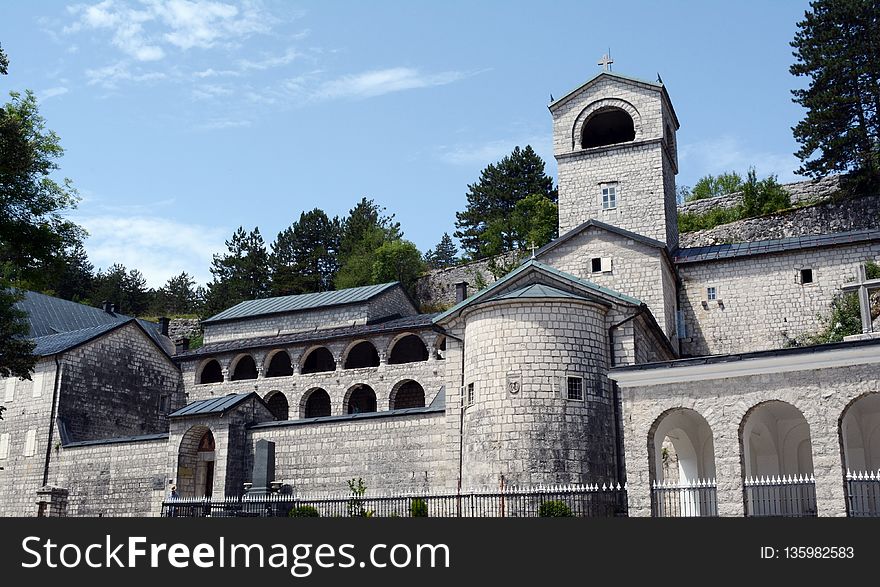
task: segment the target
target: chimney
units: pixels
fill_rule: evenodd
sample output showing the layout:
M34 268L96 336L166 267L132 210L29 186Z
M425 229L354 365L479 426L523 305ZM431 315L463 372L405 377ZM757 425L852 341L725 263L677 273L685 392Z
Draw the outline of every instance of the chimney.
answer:
M169 332L170 318L166 317L160 317L159 320L160 330L162 335L167 337L169 336Z
M464 281L453 284L455 285L455 293L456 303L464 301L468 296L468 283Z
M116 305L117 304L113 303L110 308L110 312L114 314L116 313Z
M102 303L102 309L107 313L113 313L113 303L108 300L104 300Z
M189 349L189 345L190 341L189 338L181 337L175 341L175 354L181 354Z

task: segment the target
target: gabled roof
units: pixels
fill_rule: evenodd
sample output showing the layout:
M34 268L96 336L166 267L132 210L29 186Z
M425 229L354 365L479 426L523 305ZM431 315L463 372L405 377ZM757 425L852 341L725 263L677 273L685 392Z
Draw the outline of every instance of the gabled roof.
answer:
M683 264L719 260L765 254L778 253L796 250L880 240L880 230L861 230L848 232L819 235L811 235L778 239L677 249L673 254L674 262L679 265Z
M536 251L535 256L538 257L564 243L591 227L593 227L616 234L625 238L631 239L651 247L666 250L666 246L663 242L600 221L595 219L590 219L565 233L542 247Z
M231 394L221 397L205 399L193 402L182 408L168 415L169 418L197 416L212 414L218 414L222 415L249 399L255 398L262 402L263 401L256 392L248 392L250 393Z
M34 338L35 347L33 354L37 356L49 356L57 354L76 347L113 330L132 321L132 320L124 322L114 322L74 331L48 335Z
M628 305L640 306L644 305L640 300L601 286L589 281L581 279L531 258L506 276L435 317L433 323L438 323L462 310L469 305L479 302L502 299L502 293L497 297L491 296L492 292L497 292L510 282L515 279L530 271L541 273L571 284L576 288L595 294L601 299L609 298ZM542 292L548 294L557 288L549 287ZM571 297L571 294L566 293L566 297ZM537 294L540 290L532 290ZM544 298L550 296L544 294ZM584 299L591 299L585 296Z
M117 324L131 320L131 317L121 314L107 312L101 309L31 291L25 291L23 299L16 304L17 308L27 313L30 330L29 336L33 338L91 328L109 324Z
M542 284L535 283L519 289L493 296L486 301L508 299L553 299L564 298L584 300L589 301L589 298Z
M286 313L365 302L394 287L400 287L399 281L339 290L269 298L245 301L238 304L203 321L203 323L213 323L266 315Z
M676 125L677 129L680 125L664 84L645 80L608 71L602 71L597 74L579 86L549 104L548 108L552 111L562 105L579 92L596 83L602 79L610 78L626 83L654 89L662 94L666 101Z

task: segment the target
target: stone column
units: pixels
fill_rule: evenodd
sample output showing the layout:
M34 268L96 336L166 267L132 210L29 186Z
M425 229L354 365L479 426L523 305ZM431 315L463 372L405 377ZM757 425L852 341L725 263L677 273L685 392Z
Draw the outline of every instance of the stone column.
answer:
M37 517L67 517L68 489L50 486L44 486L37 491Z
M844 486L844 469L842 460L837 418L841 410L828 410L824 411L810 410L808 423L810 428L814 471L817 509L819 517L845 517L847 513L846 494Z
M739 436L739 429L741 418L730 417L725 410L704 414L713 432L716 474L718 515L722 517L744 517L743 473L741 462L741 450Z

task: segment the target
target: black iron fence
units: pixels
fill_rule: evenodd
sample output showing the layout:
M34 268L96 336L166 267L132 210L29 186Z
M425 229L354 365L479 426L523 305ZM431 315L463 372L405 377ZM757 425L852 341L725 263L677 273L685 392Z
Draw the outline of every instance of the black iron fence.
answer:
M655 482L652 488L652 516L657 517L713 517L718 515L717 506L717 493L715 480L697 480L693 482L683 484L668 482Z
M627 516L626 489L619 485L570 485L521 489L515 488L493 491L382 495L366 495L350 494L331 496L312 496L276 494L248 495L241 497L168 499L163 502L162 515L166 517L568 517L604 517Z
M848 513L849 517L880 517L880 472L848 472L846 480Z
M817 517L817 512L815 488L815 478L803 475L794 476L747 478L744 484L746 515L756 517Z

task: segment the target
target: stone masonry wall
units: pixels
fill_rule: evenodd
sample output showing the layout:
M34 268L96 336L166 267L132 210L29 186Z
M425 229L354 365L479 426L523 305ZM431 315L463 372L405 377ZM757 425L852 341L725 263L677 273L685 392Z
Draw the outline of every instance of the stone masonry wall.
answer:
M650 464L648 442L651 428L666 411L678 408L692 409L705 418L713 432L715 461L718 489L718 511L721 516L742 516L744 512L742 456L740 426L749 410L763 402L777 400L787 402L802 412L809 426L816 483L816 492L820 516L842 516L846 514L839 422L846 406L861 395L880 390L880 375L876 364L776 373L648 386L621 387L622 392L626 466L630 516L651 516L650 485L653 480Z
M411 415L398 415L350 420L254 428L250 432L250 445L263 438L276 443L276 478L290 484L300 493L348 494L348 479L363 478L369 492L400 492L444 489L453 472L444 452L444 412Z
M689 247L708 246L721 243L743 242L843 232L858 230L880 230L880 195L832 200L807 207L788 210L777 214L747 219L718 226L711 229L682 234L680 238L680 247Z
M465 408L463 448L463 488L496 488L502 474L509 484L526 486L544 483L580 483L609 481L614 477L613 423L610 393L604 374L608 366L606 307L585 303L531 300L527 303L496 303L478 307L466 317L465 335L464 386L474 385L473 403ZM583 376L583 400L577 401L567 399L567 376ZM520 381L518 393L510 393L508 385L511 380Z
M194 339L202 334L202 328L200 320L196 318L189 319L185 318L172 318L169 324L169 337L172 341L176 341L182 338Z
M37 491L42 485L47 450L51 442L53 450L57 440L57 430L53 439L49 439L49 425L56 370L55 361L49 357L38 361L31 380L19 380L15 378L0 378L0 403L7 408L0 423L0 501L0 516L35 516L37 512Z
M820 317L827 317L831 302L840 292L841 285L856 279L858 265L869 259L880 260L880 242L843 245L821 249L812 249L679 265L681 281L680 302L686 326L686 336L681 339L681 353L686 356L735 353L785 347L796 337L817 332L823 326ZM796 281L801 268L812 268L814 282L802 285ZM703 303L708 286L716 286L721 304L716 301Z
M166 414L184 405L184 400L179 369L136 325L130 324L64 354L58 417L63 422L72 441L90 440L149 434L167 431ZM168 412L160 413L160 397L167 396Z
M516 261L527 258L528 253L521 251L513 251L500 255L467 263L463 263L449 268L430 270L416 281L416 296L424 311L441 311L447 309L456 303L455 283L467 282L469 296L477 292L481 283L485 287L494 283L496 279L490 269L490 264L494 261L503 266Z
M416 314L417 310L398 286L383 292L367 302L274 315L256 317L225 322L204 324L204 344L223 341L269 336L327 328L365 324L370 321L395 315L406 316Z
M107 516L112 517L131 516L146 517L159 515L162 499L170 493L166 468L167 437L158 439L130 442L109 442L95 445L77 446L57 449L51 462L51 479L54 484L69 490L68 516Z

